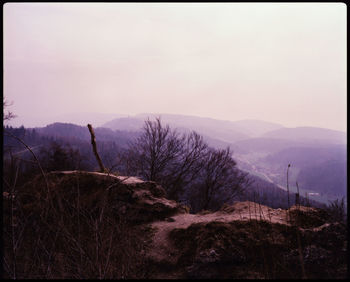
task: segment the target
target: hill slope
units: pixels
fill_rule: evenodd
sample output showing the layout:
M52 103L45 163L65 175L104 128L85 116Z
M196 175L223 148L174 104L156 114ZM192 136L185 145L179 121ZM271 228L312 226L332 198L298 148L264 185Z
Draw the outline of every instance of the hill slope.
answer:
M324 143L335 144L346 144L346 134L345 132L328 129L312 127L298 127L294 128L283 128L268 132L262 135L262 137L270 138L289 139L287 140L300 141L305 142L306 141L310 142L314 144Z
M268 132L283 128L283 125L276 123L269 122L257 120L249 119L245 119L247 120L243 120L233 121L232 124L239 129L244 133L250 136L255 137L260 136Z
M346 278L346 227L342 222L330 222L330 216L325 210L303 207L293 207L287 211L279 209L275 210L252 202L240 202L230 206L225 206L215 213L189 214L185 207L173 201L166 199L164 189L153 182L145 182L138 179L91 172L68 171L47 173L45 181L41 175L34 179L18 190L13 201L9 195L4 193L4 240L5 278L14 278L12 265L16 263L16 278L24 278L127 279L134 278L155 279L216 278L220 279L273 278L314 278ZM21 236L16 246L16 261L13 260L13 237ZM299 245L296 236L301 240Z
M167 114L150 114L146 113L144 114L140 114L133 117L115 119L102 125L111 129L128 130L137 130L141 128L145 119L149 118L153 121L157 116L161 117L162 122L171 126L184 130L194 130L201 134L230 143L240 140L248 139L250 137L259 135L278 128L283 127L278 124L254 120L230 121L220 120L209 118L183 115Z

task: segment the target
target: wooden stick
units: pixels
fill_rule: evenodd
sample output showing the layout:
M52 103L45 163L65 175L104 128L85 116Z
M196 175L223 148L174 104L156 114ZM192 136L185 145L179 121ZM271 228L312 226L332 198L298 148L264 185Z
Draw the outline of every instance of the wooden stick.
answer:
M93 151L99 165L101 173L102 172L106 172L107 170L104 166L100 157L97 151L96 141L94 132L91 124L89 124L87 125L91 135L91 143L93 147Z

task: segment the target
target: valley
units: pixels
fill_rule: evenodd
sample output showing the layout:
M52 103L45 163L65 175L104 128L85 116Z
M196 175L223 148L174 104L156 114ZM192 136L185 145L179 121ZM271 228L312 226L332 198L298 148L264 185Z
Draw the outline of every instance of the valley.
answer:
M232 156L237 163L238 168L282 190L287 192L286 180L287 165L291 164L289 171L289 193L297 193L296 181L298 182L300 195L319 202L326 204L337 199L346 198L346 133L322 128L287 128L277 123L252 120L230 121L191 116L168 114L140 114L133 116L115 118L95 129L99 142L107 142L104 148L126 148L128 143L139 135L145 120L160 117L163 124L168 124L182 134L187 134L193 130L201 134L210 147L221 149L229 147L234 151ZM78 142L74 147L79 149L83 154L88 154L92 157L88 143L82 147L81 141L89 142L90 138L86 127L74 124L57 122L43 127L32 129L46 138L63 139L72 144ZM117 151L110 153L104 149L102 155L112 166ZM35 150L44 144L30 142ZM93 116L90 122L95 123Z

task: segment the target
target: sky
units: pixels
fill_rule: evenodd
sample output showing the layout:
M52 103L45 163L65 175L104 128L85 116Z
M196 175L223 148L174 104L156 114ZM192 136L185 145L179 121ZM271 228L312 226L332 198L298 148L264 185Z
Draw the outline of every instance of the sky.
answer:
M44 126L55 117L83 113L96 113L130 115L142 113L164 113L190 115L226 120L255 119L279 123L287 127L312 126L346 131L347 98L346 85L346 5L342 3L88 3L6 3L3 7L3 81L5 99L13 104L7 108L18 116L9 123L15 126Z

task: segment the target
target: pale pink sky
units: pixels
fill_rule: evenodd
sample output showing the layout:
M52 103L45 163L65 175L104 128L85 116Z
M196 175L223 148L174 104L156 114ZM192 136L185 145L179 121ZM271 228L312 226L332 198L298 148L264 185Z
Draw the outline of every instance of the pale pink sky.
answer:
M26 126L45 125L49 117L65 114L85 112L114 113L131 115L143 112L185 114L228 120L257 119L281 123L286 126L315 126L346 131L346 5L342 3L148 3L8 3L3 6L4 24L3 40L4 52L4 97L15 104L10 108L19 116L12 124L22 123Z

